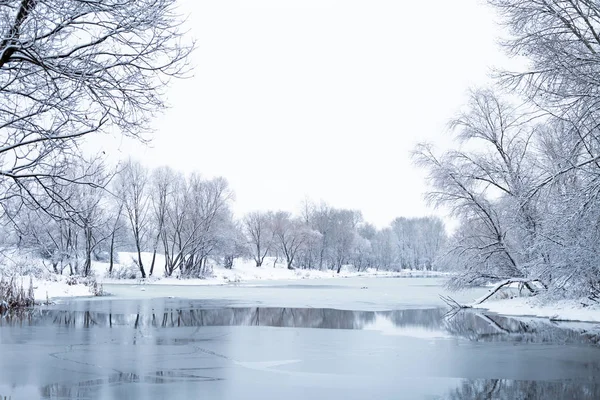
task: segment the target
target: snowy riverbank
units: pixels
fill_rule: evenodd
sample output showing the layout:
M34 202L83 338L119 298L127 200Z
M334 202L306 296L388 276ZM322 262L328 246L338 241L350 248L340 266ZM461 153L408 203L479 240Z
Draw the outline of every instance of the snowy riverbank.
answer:
M582 300L561 300L546 304L535 298L531 297L516 297L518 298L485 301L485 303L475 306L476 309L485 309L498 314L510 316L529 316L533 317L546 318L557 321L600 322L600 304Z
M235 265L233 269L227 269L220 267L215 267L210 275L201 279L181 279L177 277L151 277L147 279L127 279L99 278L99 283L126 284L137 283L163 285L221 285L259 281L290 281L310 279L334 279L364 277L380 278L385 277L444 277L448 275L442 272L406 270L398 271L378 271L374 269L369 269L359 272L344 268L339 274L335 271L325 270L327 271L299 269L290 270L282 266L269 266L257 267L246 262Z
M432 271L404 270L400 271L385 271L373 269L357 271L351 266L344 266L339 274L334 270L298 269L288 269L285 263L272 257L267 257L261 267L257 267L252 259L236 259L231 270L215 264L211 266L204 277L195 279L180 279L176 270L172 277L163 277L164 257L158 253L155 260L154 275L145 279L140 278L139 270L135 263L137 253L119 252L111 274L109 274L109 266L107 262L96 261L92 262L91 281L95 279L98 285L107 284L137 285L212 286L263 281L287 281L352 278L363 277L369 278L388 277L446 277L448 273ZM33 276L33 285L36 302L43 302L49 299L93 296L93 289L90 283L86 284L87 279L68 277L68 268L63 271L64 275L52 273L49 263L29 254L14 251L0 260L5 267L0 269L0 275L8 279L16 279L17 287L22 285L25 290L29 289L30 276ZM151 253L142 253L142 260L148 273L153 258Z
M394 278L447 277L448 273L443 272L410 270L394 271L380 271L369 269L358 272L351 267L344 267L339 274L332 270L298 269L288 270L284 264L268 257L262 267L256 267L252 259L236 259L232 269L227 269L221 266L214 265L208 275L201 279L180 279L176 276L163 278L162 267L164 260L158 255L155 266L155 276L145 279L136 278L136 268L133 262L135 253L119 253L120 264L115 264L113 273L123 276L133 275L130 279L118 279L107 277L108 264L103 262L93 262L92 272L98 284L197 286L212 286L242 283L284 281L289 282L305 280L357 278ZM600 322L600 305L587 300L566 300L544 303L534 297L520 297L508 298L506 294L494 296L480 305L472 305L477 309L484 309L503 315L537 317L555 320ZM48 269L43 267L41 261L31 257L19 257L19 266L27 266L28 272L23 268L17 278L17 284L22 284L26 291L29 287L29 272L37 268L37 276L42 276L33 279L34 294L37 303L59 298L88 297L93 296L93 287L84 284L82 279L75 280L67 276L49 273ZM142 258L147 267L150 263L152 254L144 253Z
M445 272L411 270L391 271L376 270L372 268L357 272L352 266L344 266L339 274L333 270L301 269L303 268L288 269L282 259L277 260L273 257L266 257L261 267L256 267L254 260L241 258L235 259L231 270L219 265L212 265L206 276L196 279L180 279L176 270L172 277L164 277L163 270L164 261L163 256L157 254L155 262L154 276L144 279L139 279L139 275L134 279L116 279L108 276L108 265L104 263L94 263L93 270L99 282L113 284L128 284L135 283L165 285L196 285L200 286L213 285L225 285L235 283L243 283L257 281L290 281L308 279L328 279L362 277L444 277L449 275ZM122 252L118 254L121 265L115 266L113 275L128 276L136 273L135 261L137 254ZM152 254L143 252L142 258L147 271L151 263Z

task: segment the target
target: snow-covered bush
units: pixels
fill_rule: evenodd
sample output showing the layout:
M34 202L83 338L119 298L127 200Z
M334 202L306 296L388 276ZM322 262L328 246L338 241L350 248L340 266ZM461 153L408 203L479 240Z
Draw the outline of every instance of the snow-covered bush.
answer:
M47 273L42 262L39 258L34 257L30 254L21 252L4 250L0 252L0 276L7 277L31 275L35 277L42 277Z
M98 283L95 278L88 279L88 280L86 284L90 289L92 295L97 296L103 296L107 293L104 292L103 285Z
M14 278L6 279L0 277L0 314L3 314L8 311L14 309L33 306L35 303L32 278L30 278L29 288L26 292L22 282L18 282L18 279Z
M135 264L131 263L132 264L123 264L114 266L111 274L106 273L108 277L116 279L137 279L140 273L139 268Z
M99 284L94 276L83 277L74 275L66 278L66 284L70 286L80 285L84 285L88 287L92 295L97 296L101 296L105 295L102 284Z

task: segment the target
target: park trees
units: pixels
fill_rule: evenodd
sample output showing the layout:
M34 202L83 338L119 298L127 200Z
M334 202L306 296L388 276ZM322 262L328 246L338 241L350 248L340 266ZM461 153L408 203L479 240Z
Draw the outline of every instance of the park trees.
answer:
M193 47L184 43L174 0L85 1L81 0L21 0L0 3L0 177L0 206L4 207L8 200L17 198L27 206L43 210L51 208L50 203L65 203L51 188L54 184L87 183L86 176L67 176L71 160L82 156L79 144L88 134L118 132L140 138L151 114L164 107L163 96L165 82L186 72L186 58Z

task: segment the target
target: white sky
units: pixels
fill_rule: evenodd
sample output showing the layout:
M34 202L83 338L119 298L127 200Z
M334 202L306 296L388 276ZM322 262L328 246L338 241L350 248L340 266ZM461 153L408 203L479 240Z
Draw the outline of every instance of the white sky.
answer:
M334 206L361 210L366 220L382 227L398 216L420 216L434 213L422 200L426 185L423 172L412 166L410 152L418 141L428 141L443 144L448 142L447 122L464 103L467 89L488 82L489 68L506 62L495 42L501 30L495 23L493 14L481 0L447 1L349 0L187 0L182 2L182 11L188 12L190 33L199 41L192 61L196 67L193 78L174 83L167 93L171 109L154 121L155 134L151 147L145 148L139 144L121 143L117 154L134 156L150 166L166 164L186 172L196 170L207 176L221 175L228 179L236 194L235 210L238 215L254 209L279 209L297 211L304 198L323 200Z

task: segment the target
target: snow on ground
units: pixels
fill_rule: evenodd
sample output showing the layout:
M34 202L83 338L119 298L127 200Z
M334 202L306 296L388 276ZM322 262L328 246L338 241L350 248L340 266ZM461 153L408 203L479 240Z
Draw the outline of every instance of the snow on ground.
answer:
M44 302L47 298L50 299L65 297L81 297L92 296L92 293L89 287L81 283L69 285L67 282L68 278L64 276L58 276L55 281L35 279L33 280L34 294L36 302ZM24 287L26 290L29 286L29 279L25 278L24 281Z
M26 293L29 289L31 281L34 291L34 296L36 303L43 303L49 300L65 297L88 297L93 296L91 288L80 282L75 283L73 280L66 276L53 275L46 278L36 278L28 276L14 276L9 279L14 279L18 287L22 286Z
M568 300L561 300L553 302L550 304L544 304L538 299L531 297L516 297L510 299L490 300L474 307L488 310L498 314L513 316L529 316L547 318L554 320L563 321L600 322L600 304L592 304L588 301Z
M359 277L435 277L444 276L448 274L432 271L417 271L413 270L393 271L378 271L374 269L358 272L351 267L344 267L339 274L332 270L298 269L289 270L283 262L275 262L274 257L266 258L262 266L257 268L252 259L235 259L233 269L227 269L221 266L213 265L211 274L204 279L180 279L176 276L165 278L163 272L164 260L163 256L157 254L154 269L154 276L143 282L148 284L171 285L222 285L226 284L266 280L284 280L317 279ZM108 269L108 264L102 263L96 263L93 268L100 282L118 284L130 284L132 279L121 279L107 278L106 273ZM136 253L119 253L120 266L114 267L116 271L136 271L132 261L138 257ZM153 256L149 253L143 253L142 258L147 273ZM123 277L130 274L122 273Z
M155 260L154 275L147 279L141 281L137 260L137 253L119 252L114 264L112 277L108 277L109 262L94 261L92 267L92 275L99 283L128 284L179 285L222 285L258 281L285 281L307 279L326 279L356 277L436 277L447 275L439 272L406 270L395 272L370 270L357 272L352 268L343 268L340 274L330 270L325 271L297 269L289 270L281 259L266 258L262 267L257 268L253 260L243 259L236 259L233 268L229 269L216 265L212 265L212 272L202 279L180 279L176 276L164 278L164 256L157 254ZM69 268L65 268L62 275L53 274L51 265L32 253L6 249L0 255L0 277L16 279L18 283L22 283L25 290L29 288L29 277L32 276L36 302L43 302L48 298L93 296L91 288L82 283L74 283L74 279L69 277ZM142 260L148 274L153 257L153 253L142 253Z
M180 279L176 277L163 278L164 256L156 254L154 277L142 281L138 279L139 271L134 261L137 257L136 253L121 252L112 272L125 279L107 278L109 264L105 262L93 262L93 274L100 283L127 284L180 285L221 285L261 281L289 281L307 279L328 279L358 277L445 277L447 273L431 271L377 271L373 269L357 272L352 268L343 268L340 274L330 270L325 271L300 269L288 270L284 262L278 262L273 258L266 258L262 267L258 268L251 259L236 259L232 269L226 269L221 266L213 265L211 274L204 279ZM539 317L565 321L600 322L600 304L595 304L588 301L566 300L545 304L534 297L517 297L518 291L513 287L474 307L505 315ZM72 279L65 275L50 274L48 266L41 260L28 255L4 252L0 258L0 276L11 276L16 272L16 278L22 282L26 291L29 287L29 276L37 276L33 281L36 302L44 302L47 298L76 297L92 296L91 288L81 283L72 284ZM152 258L152 253L142 253L142 260L148 272ZM8 275L7 271L13 272Z
M91 296L93 295L90 287L73 279L66 275L67 271L65 269L65 275L58 275L51 272L51 266L38 257L28 252L22 252L15 250L8 249L3 249L0 253L0 278L7 280L14 279L18 286L22 285L26 293L30 286L30 279L33 284L35 301L42 303L49 299L64 297L74 297Z

